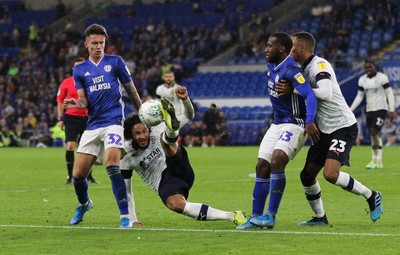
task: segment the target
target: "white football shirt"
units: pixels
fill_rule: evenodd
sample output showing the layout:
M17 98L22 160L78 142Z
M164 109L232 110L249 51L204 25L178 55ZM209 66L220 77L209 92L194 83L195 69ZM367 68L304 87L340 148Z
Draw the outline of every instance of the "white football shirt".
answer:
M150 139L148 148L141 150L142 149L136 150L132 147L132 140L126 140L124 144L124 148L127 153L120 162L120 170L135 170L141 179L147 184L158 194L159 185L161 181L162 173L167 167L166 162L166 156L161 144L160 138L161 134L165 131L166 127L165 122L163 122L158 125L151 127L150 132ZM177 117L180 122L180 129L190 121L184 114L182 114L177 116Z
M161 145L160 138L160 134L164 131L165 127L165 122L163 122L157 126L151 127L149 147L144 150L135 150L132 146L132 140L125 141L125 149L127 153L123 158L120 163L120 169L125 170L135 170L142 180L147 184L158 194L158 189L161 179L162 173L166 168L166 157Z
M366 111L368 112L382 110L388 110L388 105L387 98L385 90L384 85L390 83L387 75L381 72L377 72L375 76L370 78L366 74L362 75L359 79L359 86L364 92L366 96Z
M314 56L309 64L305 67L304 72L307 82L308 80L313 88L317 88L318 87L316 79L317 75L322 72L330 73L331 84L332 98L330 101L318 99L318 103L316 117L316 123L321 132L329 134L339 129L351 126L357 122L357 121L353 113L347 104L343 96L336 78L336 75L330 63L326 60L318 56Z

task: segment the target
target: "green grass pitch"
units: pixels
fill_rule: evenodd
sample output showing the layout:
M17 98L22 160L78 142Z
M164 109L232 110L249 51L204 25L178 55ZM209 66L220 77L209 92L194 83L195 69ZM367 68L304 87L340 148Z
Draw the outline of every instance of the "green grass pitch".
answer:
M303 166L308 147L304 148L287 167L287 184L274 230L258 229L250 231L236 231L233 223L225 221L199 222L168 210L152 190L134 174L134 190L138 217L146 226L120 231L118 211L104 166L94 166L94 176L101 184L90 184L89 193L95 207L85 215L84 221L76 226L70 226L69 221L74 212L77 202L73 187L65 184L66 172L64 149L8 148L0 148L0 254L188 254L397 254L400 246L400 195L399 147L384 147L384 169L366 171L365 166L370 160L372 150L366 146L353 148L351 155L351 167L341 168L367 186L382 192L384 215L374 224L369 217L367 204L362 196L357 196L328 183L319 175L324 205L331 225L322 227L299 227L296 223L309 219L313 215L305 199L303 189L299 180L299 173ZM251 199L254 180L250 175L254 173L258 147L219 147L215 148L187 148L196 176L188 201L206 203L213 207L229 211L240 210L251 214Z

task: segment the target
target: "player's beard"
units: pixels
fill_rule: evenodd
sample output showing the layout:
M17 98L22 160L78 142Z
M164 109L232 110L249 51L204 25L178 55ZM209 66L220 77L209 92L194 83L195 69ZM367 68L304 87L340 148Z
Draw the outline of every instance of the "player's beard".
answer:
M132 147L136 150L144 150L148 148L149 147L150 139L150 135L149 137L148 135L147 140L146 146L142 146L138 143L136 139L132 139Z
M166 82L164 83L168 86L166 87L173 87L174 83L174 81L170 81L172 82Z

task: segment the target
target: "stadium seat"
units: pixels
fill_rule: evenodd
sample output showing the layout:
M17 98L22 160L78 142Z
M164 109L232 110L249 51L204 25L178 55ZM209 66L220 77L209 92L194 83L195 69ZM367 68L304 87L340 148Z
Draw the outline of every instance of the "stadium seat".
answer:
M360 48L358 52L358 56L359 58L364 59L368 58L369 54L368 55L368 50L365 48Z

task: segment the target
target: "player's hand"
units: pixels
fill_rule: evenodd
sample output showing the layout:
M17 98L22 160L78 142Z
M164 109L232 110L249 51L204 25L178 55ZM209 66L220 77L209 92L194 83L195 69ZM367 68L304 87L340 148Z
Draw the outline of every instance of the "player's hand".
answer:
M188 97L188 92L186 88L187 87L182 86L178 86L180 87L176 88L175 92L178 98L180 98L182 100L186 100Z
M64 130L64 123L61 119L60 121L58 121L57 125L59 125L57 126L63 130Z
M144 226L144 223L143 223L139 221L135 221L134 223L133 221L133 226Z
M396 112L389 112L388 114L387 121L388 123L392 123L394 118L396 114Z
M293 93L294 88L292 84L285 80L281 80L281 81L276 82L275 89L277 93L278 91L278 96L289 94Z
M77 108L78 107L78 103L76 99L72 98L65 98L63 104L64 104L64 108L69 109L73 108Z
M314 123L307 123L305 127L305 132L308 136L312 145L314 145L319 139L320 134L319 131Z

